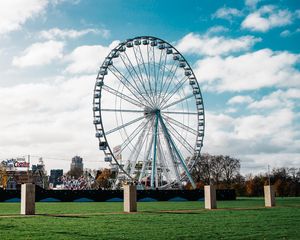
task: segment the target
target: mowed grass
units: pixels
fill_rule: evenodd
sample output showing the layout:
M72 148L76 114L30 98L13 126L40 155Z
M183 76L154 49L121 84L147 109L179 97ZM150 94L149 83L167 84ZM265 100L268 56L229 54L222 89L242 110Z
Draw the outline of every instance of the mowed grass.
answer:
M263 198L241 198L235 201L218 201L218 210L203 210L204 202L156 202L138 203L138 213L124 214L122 203L106 203L102 202L80 203L36 203L36 216L19 216L20 203L0 203L0 239L117 239L161 239L165 240L172 239L300 239L300 198L276 198L276 208L264 208Z

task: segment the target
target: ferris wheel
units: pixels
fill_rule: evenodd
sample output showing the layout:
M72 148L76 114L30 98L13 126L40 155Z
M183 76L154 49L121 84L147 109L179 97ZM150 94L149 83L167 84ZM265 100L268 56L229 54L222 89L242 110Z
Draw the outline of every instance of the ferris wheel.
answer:
M144 36L126 40L118 44L106 57L98 73L94 90L93 107L96 136L99 140L99 149L104 151L106 161L115 163L119 170L117 181L134 181L144 188L158 188L181 187L183 183L190 182L195 189L195 184L190 174L190 170L199 158L201 149L203 145L204 129L205 125L203 100L199 85L191 67L178 50L169 43L159 38L148 36Z

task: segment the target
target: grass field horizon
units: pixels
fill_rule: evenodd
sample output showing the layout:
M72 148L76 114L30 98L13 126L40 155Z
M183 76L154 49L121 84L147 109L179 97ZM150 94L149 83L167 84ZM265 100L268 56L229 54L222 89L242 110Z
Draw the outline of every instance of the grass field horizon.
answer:
M264 208L264 198L239 198L235 201L218 201L218 210L204 210L204 202L150 202L138 203L138 213L128 214L123 213L123 203L92 202L84 203L36 203L36 216L19 216L20 203L0 203L0 239L102 239L221 239L299 239L300 233L300 198L276 198L276 208Z

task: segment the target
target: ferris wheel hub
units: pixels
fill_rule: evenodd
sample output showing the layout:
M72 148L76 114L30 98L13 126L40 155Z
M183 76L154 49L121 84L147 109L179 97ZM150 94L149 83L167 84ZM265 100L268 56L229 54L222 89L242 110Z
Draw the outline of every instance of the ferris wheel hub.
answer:
M159 108L155 108L147 107L144 109L144 116L147 117L153 116L160 113L160 109Z

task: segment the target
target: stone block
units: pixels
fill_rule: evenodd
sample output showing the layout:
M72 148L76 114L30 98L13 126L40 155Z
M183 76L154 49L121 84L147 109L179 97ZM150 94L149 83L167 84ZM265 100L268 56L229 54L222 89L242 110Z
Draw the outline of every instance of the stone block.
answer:
M123 184L124 192L124 212L136 212L137 210L137 196L136 185L132 184L125 184L124 186Z
M274 186L272 185L266 185L268 186L264 186L264 193L265 203L265 207L274 207L275 205L275 195Z
M21 185L21 212L19 212L23 215L34 215L35 213L35 184L30 183L26 183Z
M216 190L215 186L211 185L207 185L205 186L204 187L204 191L205 205L205 209L215 209L217 208L216 195Z

